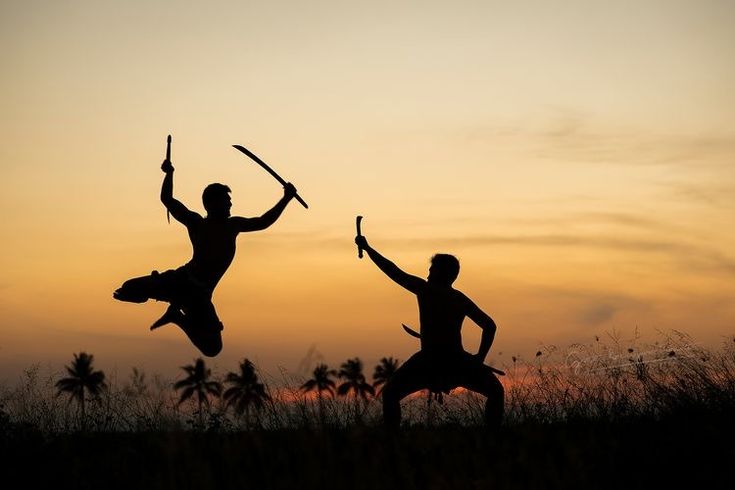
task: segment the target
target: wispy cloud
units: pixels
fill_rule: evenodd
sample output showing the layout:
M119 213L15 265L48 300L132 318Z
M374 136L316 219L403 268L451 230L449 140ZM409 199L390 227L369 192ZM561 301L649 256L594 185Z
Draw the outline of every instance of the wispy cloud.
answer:
M560 161L588 163L643 164L672 164L690 166L711 166L722 167L731 163L735 157L735 133L681 134L633 128L607 128L579 115L567 115L549 123L549 127L536 132L539 142L538 155Z
M735 259L712 246L676 239L677 235L686 237L687 233L677 233L675 226L644 218L624 214L588 213L582 217L593 222L600 220L640 230L652 229L660 237L666 236L661 230L671 231L671 238L655 238L650 234L633 233L629 236L621 236L613 231L603 234L542 233L532 234L467 234L460 236L444 236L407 238L404 233L396 237L382 237L374 244L379 248L393 248L447 250L469 247L502 247L586 249L617 253L660 256L652 261L669 260L689 270L698 270L704 273L722 273L735 276ZM290 234L274 235L261 239L250 239L250 246L261 246L269 250L285 247L294 247L297 243L299 249L322 250L326 249L347 250L355 247L351 233L325 233L299 234L297 238ZM556 252L550 252L550 256L556 256Z
M491 142L496 145L501 141L515 146L537 158L552 160L559 163L580 164L655 165L673 165L691 168L712 168L727 169L735 159L735 132L730 131L689 133L661 129L607 124L599 122L584 114L565 110L557 110L555 115L545 121L537 119L526 124L490 125L463 128L454 132L463 143L480 144Z
M661 219L652 218L647 215L643 215L621 212L576 212L539 217L527 217L508 220L509 224L534 227L585 226L600 226L620 228L631 230L638 230L648 232L671 232L676 233L684 231L680 225L673 224Z
M531 293L534 298L541 299L548 303L569 311L575 322L584 327L594 327L603 326L615 320L618 315L625 313L629 316L639 314L648 310L652 307L646 300L611 291L598 291L580 290L565 288L534 288Z
M596 304L590 305L580 313L580 321L584 324L595 326L606 323L614 317L616 313L620 310L620 306L609 303L603 303L601 304Z
M735 177L731 182L707 183L676 183L666 184L667 191L675 198L682 201L695 202L715 208L723 208L730 209L735 207ZM732 164L735 165L735 157Z
M709 272L722 272L730 275L735 273L735 260L717 250L699 245L675 241L623 238L607 236L558 235L548 234L546 235L480 235L451 238L415 239L395 239L390 241L396 246L415 247L438 247L448 249L452 247L471 246L490 247L495 246L534 247L575 248L598 249L622 252L646 254L661 254L666 255L688 268Z

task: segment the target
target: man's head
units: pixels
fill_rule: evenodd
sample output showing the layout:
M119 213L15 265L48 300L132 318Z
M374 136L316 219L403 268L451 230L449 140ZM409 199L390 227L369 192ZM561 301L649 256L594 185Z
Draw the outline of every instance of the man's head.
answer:
M229 194L231 191L228 186L218 183L212 183L205 188L202 195L203 204L209 216L216 217L230 217L231 200Z
M431 260L431 264L429 271L428 281L434 283L450 286L455 280L459 273L460 265L458 260L455 256L447 254L435 254Z

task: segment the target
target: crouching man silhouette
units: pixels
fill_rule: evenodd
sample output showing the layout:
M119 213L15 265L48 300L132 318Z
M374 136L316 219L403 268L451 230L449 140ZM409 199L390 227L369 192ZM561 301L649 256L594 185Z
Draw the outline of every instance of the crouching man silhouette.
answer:
M222 326L211 300L213 291L233 260L236 250L236 238L239 233L263 230L276 222L289 202L296 194L296 189L289 183L284 188L284 196L268 211L256 218L234 217L230 215L231 202L229 186L217 183L210 184L204 189L202 197L207 214L204 218L173 197L173 178L174 168L170 160L166 159L160 167L165 174L161 190L161 201L173 217L187 228L194 253L190 261L177 269L130 279L112 294L115 299L128 302L143 303L150 299L168 302L170 305L162 317L149 328L153 330L168 323L173 323L179 326L194 344L205 356L214 357L222 350Z
M504 407L504 389L491 368L483 363L492 344L496 330L496 323L466 296L451 286L459 273L459 262L453 255L437 254L433 256L427 280L406 273L371 247L364 236L358 235L355 240L359 248L366 251L371 260L392 280L417 296L420 318L421 350L408 359L394 374L382 390L384 423L390 428L399 428L401 419L400 401L410 394L425 389L438 393L446 393L459 386L483 395L487 398L484 413L486 424L495 429L501 424ZM478 353L473 355L463 350L461 329L464 317L468 317L483 329Z

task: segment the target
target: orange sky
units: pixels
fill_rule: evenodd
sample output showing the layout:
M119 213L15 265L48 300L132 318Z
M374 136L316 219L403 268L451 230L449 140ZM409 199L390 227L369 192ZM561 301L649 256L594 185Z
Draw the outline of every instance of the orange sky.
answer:
M224 326L225 349L214 364L226 371L247 355L274 376L282 368L295 373L311 345L332 366L358 355L370 366L385 354L405 359L418 345L400 330L400 322L418 325L415 301L365 260L358 261L353 243L355 214L365 215L364 231L375 247L412 274L425 275L430 255L439 251L457 254L464 268L456 285L495 318L500 328L490 358L500 364L499 352L532 355L541 343L565 345L613 330L655 338L658 330L680 329L711 346L733 333L735 158L735 7L732 2L660 0L624 3L581 1L558 2L374 2L369 6L348 2L180 2L36 1L3 3L0 23L3 75L0 79L0 204L4 220L0 232L0 368L7 379L34 362L59 367L80 350L92 352L101 367L126 375L132 365L170 375L198 354L173 326L150 334L147 328L165 306L114 303L110 294L125 278L178 266L188 260L190 251L184 228L167 222L158 197L166 134L174 134L175 196L200 212L200 190L213 180L231 186L234 213L252 217L268 209L280 196L280 185L229 145L245 144L296 184L311 209L292 205L272 229L239 237L237 258L214 295ZM474 350L480 332L467 322L466 348Z

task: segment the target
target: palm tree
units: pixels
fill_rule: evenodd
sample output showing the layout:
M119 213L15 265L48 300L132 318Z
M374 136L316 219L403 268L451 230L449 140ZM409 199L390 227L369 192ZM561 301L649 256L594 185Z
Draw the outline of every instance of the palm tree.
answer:
M92 366L93 356L84 352L78 354L74 354L74 359L70 366L65 366L69 377L63 378L56 383L57 395L58 396L65 392L70 394L69 402L74 398L80 406L81 423L82 429L86 428L85 391L97 398L106 387L105 381L105 374L101 371L94 371Z
M318 403L319 417L322 425L324 425L323 406L323 397L322 392L326 392L334 398L336 384L330 378L338 375L334 369L329 369L327 365L322 363L317 365L313 372L313 378L306 381L300 388L305 392L316 391Z
M184 389L177 404L180 405L195 394L197 395L199 422L200 427L203 426L203 415L202 408L205 404L209 409L209 395L220 396L222 389L221 383L210 380L211 374L211 370L205 366L203 358L197 358L194 365L188 365L180 367L189 375L185 378L175 383L174 388L177 390Z
M375 367L373 375L373 388L376 389L376 396L380 396L384 385L390 380L398 369L399 361L391 357L385 358L385 357L381 359L379 364Z
M358 398L362 398L366 405L368 401L368 395L374 396L375 393L373 387L367 382L363 373L363 366L362 361L358 358L348 360L342 364L338 373L339 378L346 380L338 387L337 391L338 395L347 396L352 390L355 402L355 416L358 421L362 418L359 409Z
M224 393L223 397L226 403L226 408L232 406L237 415L240 416L244 413L245 417L246 429L249 429L250 415L250 410L251 406L257 410L259 410L263 407L264 401L270 401L271 397L266 393L264 384L260 383L253 364L249 359L245 358L239 365L240 373L229 372L226 377L225 382L231 385Z

